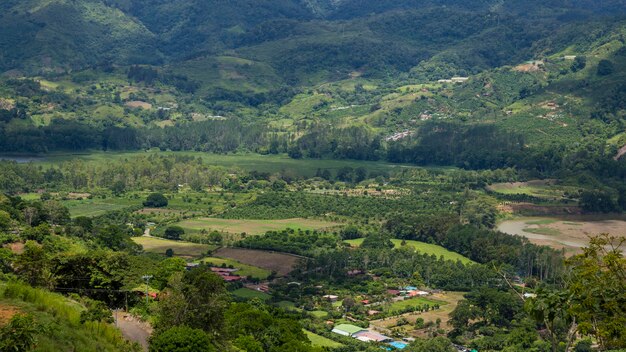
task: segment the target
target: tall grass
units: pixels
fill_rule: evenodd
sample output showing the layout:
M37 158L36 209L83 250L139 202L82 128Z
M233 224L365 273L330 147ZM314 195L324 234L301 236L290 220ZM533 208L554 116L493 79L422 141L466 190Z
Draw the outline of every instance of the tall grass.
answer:
M59 294L31 287L21 283L8 283L4 285L0 285L0 298L22 301L31 305L36 311L46 313L76 332L85 339L86 343L92 343L96 345L106 344L124 351L134 350L134 348L124 339L119 330L110 324L99 322L87 322L83 324L80 323L80 314L85 309L82 305L67 298ZM48 348L43 346L39 346L41 350L54 350L53 345ZM49 343L43 341L45 346Z

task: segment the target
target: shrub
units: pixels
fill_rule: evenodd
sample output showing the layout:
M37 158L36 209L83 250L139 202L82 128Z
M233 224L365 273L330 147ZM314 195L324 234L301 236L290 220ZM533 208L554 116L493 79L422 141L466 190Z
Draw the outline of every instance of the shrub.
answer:
M163 194L159 193L152 193L147 197L146 201L143 202L143 205L147 207L152 207L159 208L164 207L168 205L168 201L166 197Z
M153 336L150 340L149 352L156 352L213 352L215 350L211 343L211 340L205 332L199 329L195 329L184 326L180 326L171 328L157 335Z

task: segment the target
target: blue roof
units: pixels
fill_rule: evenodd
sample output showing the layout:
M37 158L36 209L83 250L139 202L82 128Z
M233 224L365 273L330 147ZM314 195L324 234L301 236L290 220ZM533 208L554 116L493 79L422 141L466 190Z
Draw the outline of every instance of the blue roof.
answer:
M407 347L409 345L403 342L395 341L388 344L398 349L403 349Z
M408 291L412 291L417 290L417 287L412 286L409 286L405 287L405 290Z

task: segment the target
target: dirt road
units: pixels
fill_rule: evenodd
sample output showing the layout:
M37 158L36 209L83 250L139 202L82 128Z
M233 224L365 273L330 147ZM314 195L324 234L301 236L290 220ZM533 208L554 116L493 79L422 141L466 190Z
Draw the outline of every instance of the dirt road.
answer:
M148 340L152 332L151 327L146 323L139 321L126 313L118 312L116 322L118 328L122 333L127 340L139 343L144 351L148 351Z

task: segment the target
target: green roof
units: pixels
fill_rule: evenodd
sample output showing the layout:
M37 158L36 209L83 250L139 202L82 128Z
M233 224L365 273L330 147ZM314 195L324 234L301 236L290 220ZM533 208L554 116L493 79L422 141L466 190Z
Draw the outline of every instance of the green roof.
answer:
M365 329L360 327L349 324L340 324L334 327L334 329L340 330L346 332L350 334L354 334Z

